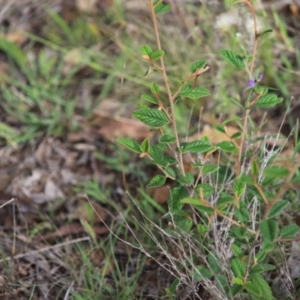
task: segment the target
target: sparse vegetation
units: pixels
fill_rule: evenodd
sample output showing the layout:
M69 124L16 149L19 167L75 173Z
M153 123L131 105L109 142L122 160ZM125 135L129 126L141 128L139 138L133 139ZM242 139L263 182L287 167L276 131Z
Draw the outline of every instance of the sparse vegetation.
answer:
M299 88L299 39L297 35L297 6L282 6L258 1L167 1L105 0L87 2L78 0L71 8L63 1L58 6L50 1L25 0L0 3L1 16L0 59L0 117L0 217L1 221L0 264L0 293L4 298L35 299L297 299L299 293L298 250L299 172L298 108Z

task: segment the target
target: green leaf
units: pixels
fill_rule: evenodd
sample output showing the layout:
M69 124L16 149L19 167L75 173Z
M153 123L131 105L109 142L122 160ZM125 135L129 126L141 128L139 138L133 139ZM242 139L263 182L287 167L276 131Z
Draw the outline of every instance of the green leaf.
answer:
M158 176L153 177L149 183L148 182L147 188L149 189L157 187L159 187L165 184L166 180L165 176L160 175L156 175Z
M201 200L196 198L195 198L185 197L187 198L183 198L180 202L184 204L189 204L195 206L195 205L199 205L201 204Z
M241 260L237 258L233 258L231 261L231 268L233 272L236 277L243 277L245 275L246 269L246 263L241 261Z
M289 170L283 167L266 167L263 172L264 176L268 177L285 178L289 175Z
M233 284L231 288L231 293L233 297L237 295L237 294L243 290L243 286L242 285L234 284Z
M169 120L165 113L163 111L155 109L151 109L147 108L149 109L140 109L133 112L133 116L137 119L141 121L145 124L149 126L156 127L161 127L165 125L169 122Z
M146 45L141 46L140 51L141 54L146 56L150 57L150 56L152 52L152 50L150 46L145 44Z
M203 205L195 205L194 207L201 213L210 215L214 213L214 209L210 207Z
M168 134L161 136L159 140L160 143L172 143L176 141L175 137L170 135L166 135Z
M137 153L141 153L142 152L140 148L140 145L136 142L128 138L118 138L117 141L124 146Z
M188 197L188 192L184 185L180 185L179 184L172 188L169 196L168 201L169 212L174 214L179 212L181 209L183 205L181 202L181 200L187 197Z
M230 204L234 203L234 197L224 192L223 191L220 195L217 203L218 205L219 207L219 205Z
M263 108L270 108L274 106L283 101L283 98L280 98L275 94L270 93L270 94L265 95L259 98L256 103L255 106Z
M270 210L268 216L268 218L272 218L278 216L286 207L289 203L290 202L286 201L282 200L284 201L279 201L274 204Z
M238 246L236 244L232 244L231 246L231 250L234 252L235 256L238 256L236 257L241 258L243 255L242 249Z
M223 141L223 142L218 143L216 146L222 150L226 152L229 152L235 154L237 151L237 149L234 143L232 142L227 141Z
M251 171L252 175L256 177L259 173L259 168L257 160L254 158L253 158L251 162Z
M145 94L142 94L141 97L143 99L154 104L158 104L158 102L153 96Z
M149 147L150 147L149 143L149 139L145 139L142 143L140 147L141 151L141 152L146 153L149 151Z
M189 233L191 230L193 226L193 220L189 217L184 216L175 214L173 217L174 221L174 222L178 228L179 228L185 232Z
M203 87L198 87L194 88L189 84L185 84L182 88L180 92L179 93L180 96L185 97L192 99L198 99L202 97L208 96L210 94L209 90Z
M240 68L245 68L245 66L244 59L238 54L231 50L227 50L223 49L225 50L220 50L220 55L228 62L234 66Z
M171 9L171 5L167 4L167 5L162 3L161 0L159 0L154 3L154 10L156 14L162 13L166 13L167 12Z
M155 60L159 59L160 58L164 55L164 50L157 50L153 51L150 55L150 59Z
M204 153L210 150L212 147L211 143L205 139L200 139L202 140L199 140L187 143L181 143L180 145L180 149L179 149L181 153L191 152L198 153Z
M193 73L197 71L197 69L202 69L204 66L205 68L206 62L205 60L200 60L198 61L197 61L192 65L190 69L191 73Z
M242 181L240 177L238 177L235 181L233 185L233 190L236 196L239 198L244 194L246 188L246 184Z
M227 278L223 275L222 274L218 274L216 275L215 275L217 287L220 290L224 290L226 294L229 290L229 286Z
M202 170L202 174L204 175L205 174L214 173L218 171L220 167L218 166L220 165L205 165Z
M241 137L242 133L243 132L238 132L234 133L231 137L231 139L237 139Z
M261 298L264 300L275 300L275 299L272 295L272 291L269 285L266 280L265 280L261 274L256 273L251 276L252 281L255 287L256 285L261 291Z
M164 159L164 154L162 150L156 145L152 145L148 151L150 156L153 160L157 160L159 161Z
M247 236L247 232L246 228L238 226L236 227L234 227L231 231L231 232L235 237L240 238L245 238L246 234Z
M209 253L208 256L208 262L209 266L213 271L213 272L217 274L221 272L221 269L220 262L218 262L215 256L211 253Z
M300 230L299 226L298 226L295 224L292 224L285 226L281 229L281 234L279 235L283 238L294 238L295 236Z
M169 167L165 167L164 170L168 177L174 180L176 177L176 175L174 169L173 169Z
M213 195L215 191L214 186L213 188L210 184L204 183L200 184L198 184L195 189L196 194L199 195L202 193L205 198L209 197Z
M182 184L187 186L191 186L194 182L194 176L190 173L186 173L186 175L184 176L180 175L182 176L178 176L177 181Z
M258 264L251 268L250 273L251 274L258 273L262 273L266 271L270 271L275 269L277 268L273 265L269 264Z
M212 277L212 275L211 271L207 268L203 266L199 265L201 266L197 266L191 271L191 275L193 279L194 278L198 281L203 281L204 279L208 279Z
M153 95L154 93L154 95L159 93L160 90L158 85L155 83L154 82L151 86L151 91Z
M260 225L260 230L263 237L267 242L272 242L277 238L278 230L278 223L272 220L263 220Z
M260 298L262 295L262 291L258 285L253 283L249 281L245 284L245 289L250 293L255 296Z
M257 38L259 38L267 35L273 32L273 29L269 29L261 31L257 34Z
M215 125L214 128L218 131L222 133L225 133L226 135L226 131L225 126L218 124L219 125Z
M22 69L24 68L27 60L25 54L20 47L16 45L16 44L9 41L6 38L0 37L0 50L1 50L12 60Z
M247 206L244 202L240 202L240 208L235 208L235 216L240 222L245 223L249 221L250 217L249 212Z
M274 250L275 246L275 242L273 241L268 241L264 240L262 244L262 247L261 247L263 251L268 252L270 252Z
M234 277L232 280L233 283L241 285L244 285L244 280L243 279L238 277Z
M260 252L256 254L256 258L257 262L260 262L264 260L267 254L267 252L265 251L260 251Z

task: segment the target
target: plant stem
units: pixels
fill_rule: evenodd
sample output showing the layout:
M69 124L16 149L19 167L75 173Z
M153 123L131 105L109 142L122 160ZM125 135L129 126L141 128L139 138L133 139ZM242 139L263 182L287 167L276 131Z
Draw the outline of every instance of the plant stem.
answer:
M164 81L168 96L171 112L172 119L171 121L176 141L176 145L178 149L180 148L180 144L177 127L175 114L174 101L170 87L163 57L161 57L160 60L161 69ZM157 21L154 7L153 0L149 0L148 2L150 7L153 24L155 35L158 50L162 50L159 33ZM182 152L181 154L179 151L179 166L181 171L184 176L185 174Z

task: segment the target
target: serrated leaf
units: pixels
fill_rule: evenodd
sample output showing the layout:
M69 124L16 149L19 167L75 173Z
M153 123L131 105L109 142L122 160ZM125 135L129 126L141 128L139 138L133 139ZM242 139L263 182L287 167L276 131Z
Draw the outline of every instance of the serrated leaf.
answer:
M181 203L181 200L187 197L188 197L188 192L184 185L180 185L179 184L172 188L169 196L168 201L169 212L174 214L178 213L181 209L183 205L183 203Z
M263 108L270 108L274 106L283 101L283 98L278 97L276 94L270 94L272 93L265 95L259 98L256 103L255 106Z
M145 94L142 94L141 97L143 99L154 104L158 104L158 102L153 96Z
M202 140L199 140L187 143L181 143L180 148L181 149L179 149L181 153L191 152L196 153L204 153L210 150L212 147L211 143L205 139L200 139Z
M260 251L260 252L256 254L256 258L257 262L263 261L265 258L267 254L267 252L265 251Z
M209 197L213 195L215 191L214 186L213 188L210 184L204 183L200 184L198 184L195 189L195 193L196 191L197 195L201 195L202 194L205 198Z
M149 108L147 109L140 109L133 112L133 116L137 119L141 121L145 124L149 126L156 127L161 127L165 125L169 122L169 120L167 116L163 111L155 109L151 109Z
M251 274L258 273L262 273L266 271L270 271L275 269L277 268L273 265L269 264L259 264L251 268L250 273Z
M272 295L272 291L269 285L266 280L265 280L261 274L256 273L251 276L252 281L254 285L258 287L262 292L261 297L264 300L274 300L274 298Z
M223 49L225 50L220 50L220 55L228 62L234 66L240 68L245 68L245 64L243 58L238 54L231 50L229 50Z
M258 285L253 283L249 281L244 285L244 286L247 291L253 295L260 298L262 295L262 291Z
M214 173L218 171L220 167L218 166L220 165L205 165L202 170L202 173L203 175L206 174Z
M289 203L290 202L286 201L282 200L283 201L279 201L274 204L270 210L268 216L268 218L272 218L278 216L286 207Z
M193 279L194 278L198 281L203 281L204 279L208 279L212 277L212 275L211 271L207 268L203 266L197 266L191 271L191 275Z
M232 153L236 153L237 151L237 149L234 143L232 142L227 141L223 141L223 142L218 143L216 146L223 151Z
M295 236L300 230L299 226L298 226L295 224L292 224L285 226L281 229L281 234L279 235L283 238L294 238Z
M141 45L140 52L141 54L146 56L150 57L150 56L152 52L152 50L150 46L148 45L143 45L142 47Z
M233 284L231 288L231 293L233 297L237 295L238 293L242 291L244 287L242 285L234 284Z
M150 55L150 59L152 60L156 60L160 58L164 55L164 50L157 50L153 51Z
M164 170L168 177L172 178L170 179L174 179L176 178L176 174L173 168L169 167L165 167Z
M250 217L249 212L247 208L245 203L244 202L240 202L240 208L235 208L235 216L239 222L246 223L248 220L249 222Z
M165 154L164 159L168 164L168 165L172 165L176 163L177 163L176 159L173 157L166 155ZM163 145L165 145L164 143Z
M263 220L260 225L260 230L263 237L267 242L272 242L277 238L278 230L278 223L272 220Z
M166 12L170 11L171 7L171 5L167 4L167 5L161 2L157 1L154 4L154 10L156 14L162 13L166 13Z
M163 143L159 143L155 145L160 148L162 150L166 150L166 151L170 150L167 144Z
M166 181L166 177L161 175L156 175L158 176L153 177L149 183L148 182L147 188L149 189L162 186L164 185Z
M160 90L158 85L156 83L152 83L151 88L152 95L153 94L158 94Z
M206 65L206 61L204 60L201 60L197 61L192 65L190 69L191 73L193 73L197 71L197 69L201 69Z
M162 151L157 145L152 145L154 146L151 146L149 150L148 151L148 152L150 156L154 161L163 162L164 158L164 155Z
M235 258L231 260L231 268L233 272L236 277L243 277L245 273L246 269L246 263L241 261L239 258Z
M233 190L236 196L239 198L244 194L246 188L246 184L242 181L240 177L238 177L235 181L233 185Z
M182 184L187 186L191 186L194 182L194 176L190 173L186 173L186 175L184 176L178 176L177 181Z
M159 140L160 143L172 143L176 141L175 137L170 135L166 135L168 134L161 136Z
M180 96L185 97L192 99L198 99L202 97L208 96L210 94L209 90L203 87L198 87L194 88L189 84L185 84L182 88L180 92L179 93Z
M124 146L137 153L141 153L140 145L136 142L128 138L118 138L117 141Z
M289 175L289 170L283 167L266 167L263 172L264 176L268 177L285 178Z
M231 249L234 253L236 257L237 255L238 259L239 257L240 259L243 254L242 249L238 246L236 244L232 244L231 247Z

